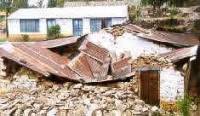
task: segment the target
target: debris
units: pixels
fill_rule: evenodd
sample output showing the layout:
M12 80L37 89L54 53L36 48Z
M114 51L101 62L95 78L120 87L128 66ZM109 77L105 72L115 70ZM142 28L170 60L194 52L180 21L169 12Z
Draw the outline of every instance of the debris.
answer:
M191 34L172 33L166 32L156 31L143 29L140 27L136 26L132 24L125 24L124 27L127 31L135 35L135 36L143 38L148 40L157 42L161 43L168 44L178 47L187 47L197 45L199 44L199 37Z
M164 68L173 66L173 65L169 59L162 57L161 57L154 55L149 55L147 56L141 56L136 59L137 60L132 60L131 65L132 63L132 68L136 69L138 68L152 66L158 66Z
M22 65L39 73L45 76L55 75L61 79L66 79L76 81L89 83L90 82L95 82L110 81L119 79L115 74L115 78L108 76L108 71L111 59L109 52L104 48L102 48L88 41L84 41L80 48L78 49L82 52L81 53L71 61L68 61L68 59L61 56L47 49L43 48L39 48L35 46L24 44L26 43L16 44L8 44L2 45L0 52L2 57L5 58L12 60L16 62L21 65ZM12 46L10 50L6 49L5 50L6 46ZM123 75L131 73L131 69L128 69L130 70Z
M110 28L106 29L106 31L114 36L114 37L121 36L125 33L125 30L122 26L118 25L117 26L113 26L110 30Z
M194 47L183 48L179 48L181 49L174 50L170 52L162 54L159 55L162 57L164 57L169 59L174 63L175 63L183 59L190 58L194 56L196 56L197 47L199 46L192 46Z

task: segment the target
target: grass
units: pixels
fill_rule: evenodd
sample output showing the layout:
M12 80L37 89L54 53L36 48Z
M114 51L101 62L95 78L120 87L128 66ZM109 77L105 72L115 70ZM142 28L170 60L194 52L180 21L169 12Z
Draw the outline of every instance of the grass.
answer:
M189 111L191 106L191 102L192 102L190 97L186 95L185 96L183 99L178 100L180 101L177 101L178 110L179 109L182 115L183 116L189 116Z
M6 19L4 17L0 16L0 22L4 21Z
M0 38L0 44L4 43L4 42L8 40L5 38Z

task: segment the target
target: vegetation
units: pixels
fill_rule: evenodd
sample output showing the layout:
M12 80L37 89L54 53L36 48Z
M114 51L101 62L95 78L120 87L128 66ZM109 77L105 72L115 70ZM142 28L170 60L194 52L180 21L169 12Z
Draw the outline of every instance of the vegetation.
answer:
M159 10L160 8L167 0L142 0L141 3L143 5L152 5L155 11L158 7ZM168 1L169 1L170 0L168 0Z
M54 25L56 26L51 26L48 30L47 35L48 39L55 39L60 37L60 26L58 25Z
M0 21L1 23L4 19L4 16L0 16Z
M152 5L154 9L158 8L159 10L160 8L163 4L167 4L169 6L176 6L181 7L179 6L184 6L184 4L185 4L190 0L142 0L141 3L143 5Z
M130 20L131 22L136 21L138 21L141 15L141 7L139 6L130 6L129 9L129 14Z
M25 35L27 34L23 35L25 34L21 35L22 37L22 41L27 42L30 40L29 35Z
M189 112L191 105L192 100L191 99L189 96L185 95L186 96L182 99L178 101L177 102L177 106L180 111L181 112L183 116L189 116Z
M65 0L48 0L48 7L52 8L53 7L63 7L64 5Z
M7 30L8 27L7 22L7 18L10 13L18 9L19 8L27 8L28 6L28 0L0 0L0 11L2 11L6 12L6 35L8 38L8 28Z
M7 40L4 38L0 38L0 44L1 44Z

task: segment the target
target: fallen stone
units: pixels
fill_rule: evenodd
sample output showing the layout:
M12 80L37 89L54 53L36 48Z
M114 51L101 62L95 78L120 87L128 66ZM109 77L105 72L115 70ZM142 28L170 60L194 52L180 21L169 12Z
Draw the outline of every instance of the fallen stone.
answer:
M57 116L68 116L67 113L68 115L68 111L64 109L60 109L60 111L59 109L56 115Z
M151 109L151 111L155 112L159 110L160 109L156 106L153 106Z
M9 110L6 110L2 113L6 116L12 116L17 109L15 106L14 108L13 108Z
M53 108L47 112L47 116L55 116L57 112L57 109L55 108Z
M96 112L95 110L94 116L103 116L103 112L101 110L97 110Z
M33 111L31 110L33 109L27 109L25 110L24 111L23 116L30 116Z
M47 114L47 110L42 110L39 112L39 116L46 116Z
M80 83L75 85L74 85L73 89L81 89L83 86L84 85Z

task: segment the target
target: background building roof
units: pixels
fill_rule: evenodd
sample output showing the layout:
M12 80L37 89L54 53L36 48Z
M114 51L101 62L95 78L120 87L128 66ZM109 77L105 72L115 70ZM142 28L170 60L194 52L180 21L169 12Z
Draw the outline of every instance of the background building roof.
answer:
M24 9L20 9L13 13L7 18L9 19L33 19L50 18L84 18L91 17L96 18L113 17L128 17L128 7L125 5L121 6L88 6L74 7L56 8L34 8Z

